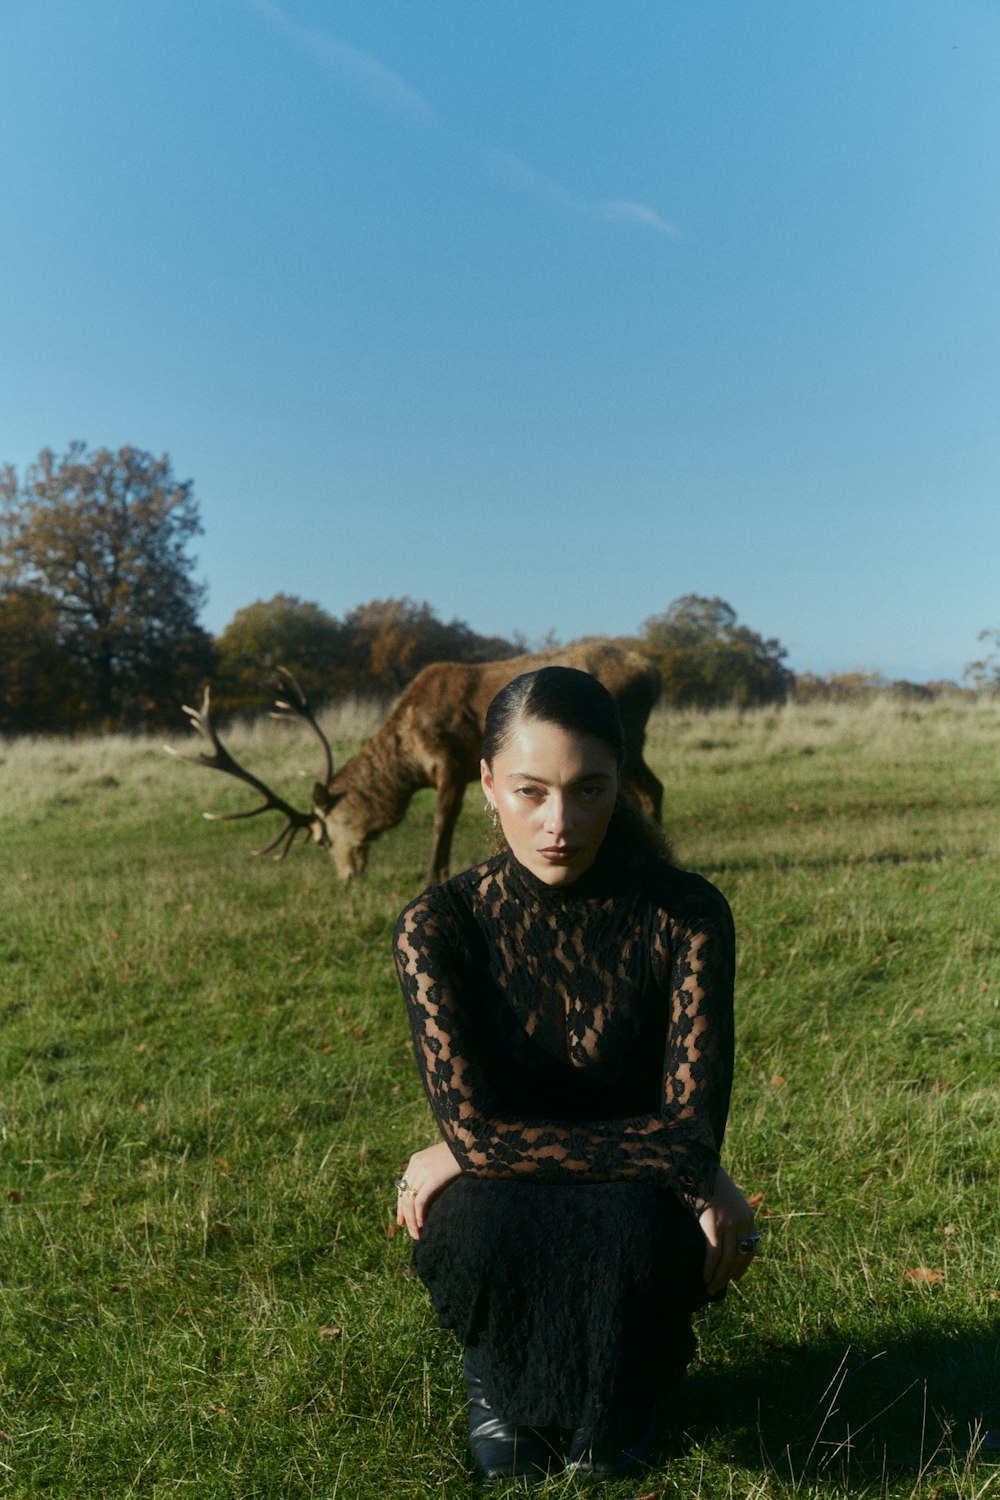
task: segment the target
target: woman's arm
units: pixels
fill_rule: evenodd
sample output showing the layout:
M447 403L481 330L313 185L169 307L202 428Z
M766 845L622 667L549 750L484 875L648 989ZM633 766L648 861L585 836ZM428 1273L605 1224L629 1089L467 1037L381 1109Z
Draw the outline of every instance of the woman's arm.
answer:
M709 1147L717 1164L727 1122L734 1067L733 995L735 976L735 934L731 911L724 897L707 882L700 881L678 916L665 917L654 943L654 958L660 977L660 988L669 996L670 1014L662 1068L664 1113L686 1123L690 1132ZM712 1199L715 1173L701 1181L698 1194L683 1192L691 1208L699 1215Z
M461 1171L483 1176L533 1176L541 1180L592 1180L635 1178L660 1181L682 1193L696 1212L703 1211L711 1197L718 1160L719 1117L724 1118L731 1076L732 929L726 902L707 885L714 899L695 901L690 917L674 919L664 939L664 982L669 986L672 1014L660 1110L628 1118L585 1122L511 1117L495 1094L479 1047L473 1018L476 999L461 958L462 944L457 925L429 892L408 907L397 926L395 951L400 983L408 1006L416 1053L429 1100L445 1140ZM713 1070L721 1064L724 1077L716 1078Z

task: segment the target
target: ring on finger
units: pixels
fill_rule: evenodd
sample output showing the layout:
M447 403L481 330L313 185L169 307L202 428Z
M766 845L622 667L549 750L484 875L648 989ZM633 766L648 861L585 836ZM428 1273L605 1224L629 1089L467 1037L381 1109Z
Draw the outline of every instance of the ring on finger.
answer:
M739 1254L748 1255L755 1251L758 1243L761 1238L761 1232L757 1231L749 1235L743 1237L737 1241L736 1249Z

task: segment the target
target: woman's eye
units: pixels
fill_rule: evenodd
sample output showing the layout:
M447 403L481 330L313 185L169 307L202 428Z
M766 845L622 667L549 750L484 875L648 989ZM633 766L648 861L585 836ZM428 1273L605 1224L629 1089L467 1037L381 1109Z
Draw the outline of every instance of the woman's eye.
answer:
M602 795L604 789L603 785L598 784L591 786L586 786L580 789L580 795L587 800L594 800Z

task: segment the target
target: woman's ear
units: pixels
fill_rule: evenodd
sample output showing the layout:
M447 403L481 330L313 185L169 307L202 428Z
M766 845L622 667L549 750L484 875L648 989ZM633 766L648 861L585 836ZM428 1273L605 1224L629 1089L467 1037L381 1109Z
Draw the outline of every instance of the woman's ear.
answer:
M495 806L494 793L494 786L492 773L486 760L482 759L480 763L480 769L481 783L486 800L491 806Z

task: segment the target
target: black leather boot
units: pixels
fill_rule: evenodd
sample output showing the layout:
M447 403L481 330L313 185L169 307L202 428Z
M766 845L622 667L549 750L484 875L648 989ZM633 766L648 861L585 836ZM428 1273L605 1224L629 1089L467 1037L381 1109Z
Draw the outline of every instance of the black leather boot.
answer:
M603 1479L626 1474L634 1468L650 1449L654 1434L654 1418L651 1414L645 1429L630 1439L592 1438L580 1427L570 1437L567 1454L566 1473Z
M469 1402L469 1446L480 1476L486 1483L515 1479L530 1482L545 1478L553 1451L543 1435L534 1428L507 1423L493 1411L485 1397L477 1375L466 1353L463 1366Z

